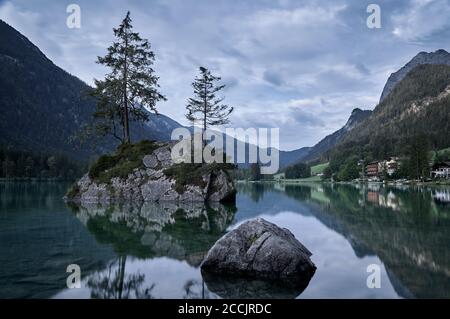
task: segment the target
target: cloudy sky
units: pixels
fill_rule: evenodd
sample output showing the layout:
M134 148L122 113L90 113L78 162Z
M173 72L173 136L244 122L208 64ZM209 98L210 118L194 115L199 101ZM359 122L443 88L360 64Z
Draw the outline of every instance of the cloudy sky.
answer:
M370 1L358 0L261 0L257 1L233 0L194 0L100 1L0 0L0 17L30 39L56 64L91 85L94 78L101 78L107 71L95 63L97 55L103 55L113 39L112 28L118 25L130 9L136 31L151 42L157 58L155 69L160 77L161 90L169 99L157 105L160 111L185 125L184 106L192 91L190 85L200 65L206 66L222 77L227 87L225 94L228 104L235 106L231 127L280 127L281 148L286 150L313 145L326 135L343 126L353 108L374 109L388 76L402 66L420 51L434 51L441 48L448 50L450 46L450 0ZM381 29L369 29L366 24L367 7L372 2L381 7ZM73 2L81 7L81 29L68 29L66 8Z

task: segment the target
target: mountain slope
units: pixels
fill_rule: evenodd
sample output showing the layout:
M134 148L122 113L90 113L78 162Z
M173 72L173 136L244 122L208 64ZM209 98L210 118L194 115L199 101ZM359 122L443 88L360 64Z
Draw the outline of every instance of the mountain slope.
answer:
M390 75L381 94L380 103L385 99L396 85L412 70L416 67L420 65L429 64L437 64L450 65L450 53L441 49L434 52L426 53L428 52L421 52L414 57L414 58L398 71Z
M86 94L90 87L79 79L71 75L51 62L41 51L26 38L0 19L0 144L17 149L53 153L62 153L78 159L85 159L96 154L115 148L116 142L111 139L106 139L102 144L106 146L94 152L87 144L78 149L77 143L71 142L71 137L78 132L82 124L89 120L95 108L94 101L88 98ZM143 125L134 125L131 134L134 141L145 138L150 139L169 139L173 128L181 126L180 124L162 115L158 116L151 114L149 122Z
M450 126L450 66L426 64L418 66L408 73L403 80L398 83L391 92L374 110L372 115L358 127L358 130L352 130L336 148L335 155L342 154L369 152L376 158L382 158L401 154L407 145L407 141L418 134L425 135L432 148L444 148L449 146Z
M117 142L110 137L97 143L102 146L94 152L88 145L79 147L78 143L71 141L71 137L79 132L81 125L89 120L95 108L94 101L86 97L90 87L54 64L32 43L12 27L0 20L0 86L0 145L7 146L20 150L34 151L50 153L62 153L77 159L86 159L99 153L108 152L116 147ZM145 123L135 123L131 128L131 135L134 142L143 139L170 140L172 131L182 125L166 116L149 113L149 121ZM299 150L289 151L280 151L280 165L283 167L295 162L307 153L308 147ZM249 167L244 162L240 167Z
M348 133L359 125L372 114L372 110L362 110L356 107L352 112L347 122L342 128L327 136L311 148L305 156L300 159L303 161L310 161L318 159L324 155L341 141Z
M280 159L280 168L283 168L296 163L300 161L308 155L311 150L311 147L304 147L302 148L290 151L280 151L279 155Z

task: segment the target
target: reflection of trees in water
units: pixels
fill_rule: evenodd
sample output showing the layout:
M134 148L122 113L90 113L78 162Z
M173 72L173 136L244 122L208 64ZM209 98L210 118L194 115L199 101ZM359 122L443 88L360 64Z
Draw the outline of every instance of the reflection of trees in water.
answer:
M345 236L354 248L356 254L361 257L370 254L376 254L385 264L392 282L398 293L405 297L412 296L402 292L409 291L414 297L450 297L450 257L448 244L450 240L450 210L437 205L433 200L431 191L425 188L406 188L398 189L391 187L380 187L376 189L363 187L358 189L349 185L336 185L333 189L325 184L324 193L329 200L329 205L320 204L322 208L315 211L315 216L325 224Z
M293 197L299 200L304 201L309 200L311 197L311 187L306 186L302 185L286 185L285 188L285 192L288 196Z
M396 290L401 296L408 297L412 296L421 298L450 297L450 219L450 207L438 203L433 196L437 189L425 187L395 187L379 185L348 185L330 184L305 185L286 185L285 192L274 191L287 196L312 207L311 212L319 220L328 227L345 236L359 258L369 255L377 255L385 264L389 277ZM280 207L284 201L280 198Z
M185 260L191 265L198 266L202 260L204 255L215 242L225 231L232 221L236 210L235 206L227 206L216 203L208 205L201 203L130 203L126 204L87 204L77 205L72 208L76 215L96 238L98 242L113 245L115 252L119 255L130 255L142 258L149 258L163 256L169 257L179 260Z
M204 280L198 281L200 280L191 279L193 280L188 280L185 284L183 288L184 288L185 293L183 297L185 299L211 299L212 295L206 287Z
M97 273L88 279L87 286L91 291L91 298L123 299L128 298L152 298L152 291L155 286L143 287L145 280L145 275L138 272L133 274L125 274L126 255L142 258L168 257L173 259L185 261L192 266L199 266L205 254L216 241L225 231L232 221L236 210L235 206L227 206L217 203L206 205L202 203L168 203L133 203L111 204L93 204L69 205L77 217L95 237L98 242L112 245L116 253L120 256L117 261L109 265L108 269L101 273ZM185 298L209 298L210 294L201 281L189 280L183 287Z
M268 191L273 190L275 184L271 183L261 183L255 182L257 183L238 183L237 186L238 192L246 195L250 197L254 202L258 202L263 199L264 195L264 193Z
M90 287L91 298L100 299L127 299L131 298L146 299L152 298L151 292L156 284L153 284L149 287L142 288L142 286L145 281L145 275L140 273L130 274L126 274L125 268L126 266L126 256L121 256L114 262L109 264L107 274L104 275L97 273L90 277L87 282L87 287Z
M0 182L0 209L4 210L13 209L27 210L28 209L41 209L53 210L65 207L61 200L56 201L53 199L57 198L60 199L67 189L69 183L61 182L40 181L34 182L24 182L7 181L3 182Z

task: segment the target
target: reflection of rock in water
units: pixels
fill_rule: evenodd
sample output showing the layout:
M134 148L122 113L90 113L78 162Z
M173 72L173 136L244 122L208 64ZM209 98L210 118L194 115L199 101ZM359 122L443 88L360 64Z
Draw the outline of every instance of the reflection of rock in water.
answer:
M300 294L307 286L315 272L316 267L309 257L313 254L299 242L289 230L279 227L261 218L257 218L245 222L219 239L209 251L201 266L202 274L208 284L209 289L225 298L293 298Z
M307 286L309 282L307 282L293 286L286 285L286 283L281 284L276 281L255 279L248 278L224 276L207 273L202 270L202 275L209 291L210 291L225 299L291 299L295 298L301 294Z
M132 255L143 258L165 256L180 260L186 260L190 265L198 266L208 250L224 232L233 219L236 210L234 206L225 206L219 203L214 203L207 205L200 203L174 203L170 202L154 203L149 202L141 203L128 202L119 204L90 204L70 205L76 215L96 238L99 242L111 244L119 255Z

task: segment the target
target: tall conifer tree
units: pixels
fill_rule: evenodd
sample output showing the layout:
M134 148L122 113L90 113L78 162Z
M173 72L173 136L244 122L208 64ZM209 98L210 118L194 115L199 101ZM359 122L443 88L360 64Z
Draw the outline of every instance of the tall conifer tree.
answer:
M215 126L229 123L229 116L234 108L222 103L225 98L216 96L225 86L216 84L222 78L212 75L208 69L204 67L199 67L200 76L196 77L192 85L194 89L194 97L188 99L186 118L193 122L201 122L203 132L210 126Z
M148 110L156 112L156 102L167 99L159 91L158 79L153 68L155 57L148 40L141 38L138 33L133 32L132 22L129 11L118 28L113 29L116 40L108 49L107 54L103 57L98 57L97 63L104 65L110 69L104 80L95 80L95 89L92 96L97 97L97 109L94 116L97 120L96 131L103 135L111 134L128 144L131 140L130 133L130 122L148 121L149 115Z

